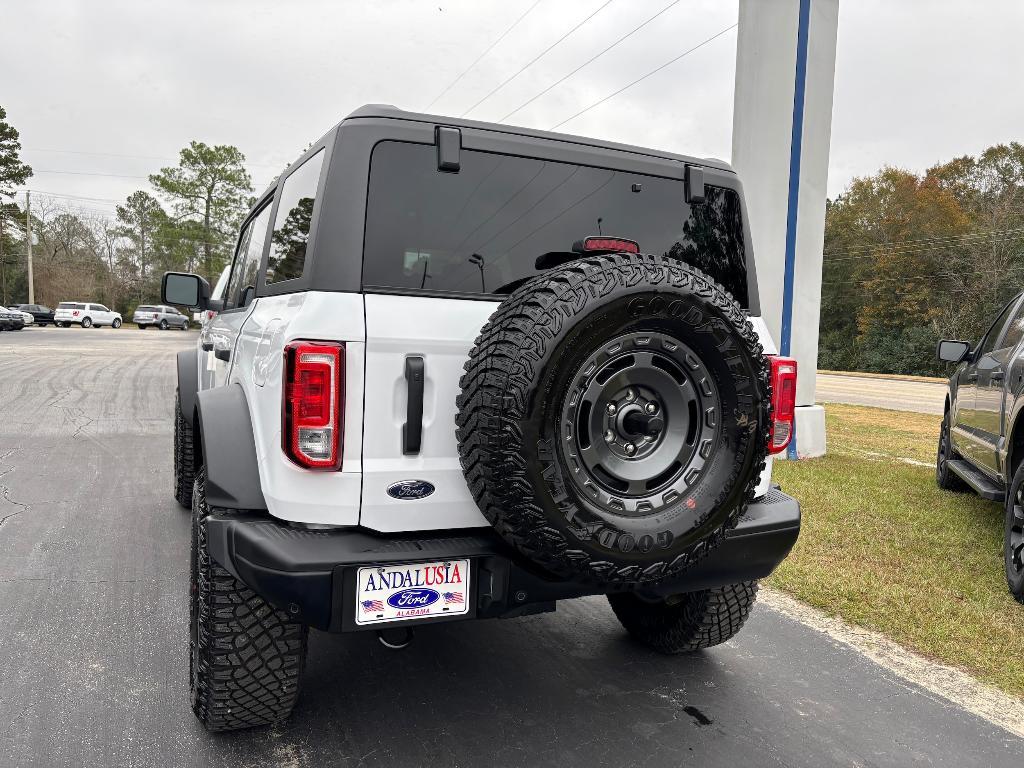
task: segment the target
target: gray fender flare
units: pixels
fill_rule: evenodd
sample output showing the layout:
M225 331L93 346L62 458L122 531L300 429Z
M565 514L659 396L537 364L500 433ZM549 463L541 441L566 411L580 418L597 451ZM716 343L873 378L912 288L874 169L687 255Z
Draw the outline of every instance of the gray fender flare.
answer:
M202 453L206 469L206 498L209 506L233 509L266 510L267 506L261 489L259 470L251 419L246 397L242 386L238 383L199 392L196 398L202 445Z
M177 353L177 381L181 414L188 423L192 425L195 412L196 398L198 391L198 356L195 349L189 349Z

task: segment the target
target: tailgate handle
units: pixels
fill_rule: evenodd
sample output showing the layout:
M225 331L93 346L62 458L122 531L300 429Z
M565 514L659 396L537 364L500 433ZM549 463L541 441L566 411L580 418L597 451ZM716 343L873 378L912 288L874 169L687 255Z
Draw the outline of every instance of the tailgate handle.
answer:
M990 375L990 381L1000 381L1004 380L1005 372L1001 370L993 370Z
M407 419L402 429L403 455L419 454L421 448L423 403L424 393L424 360L422 356L410 356L405 359L405 377L407 385Z
M212 341L204 340L200 344L202 350L208 352L213 350L214 346Z

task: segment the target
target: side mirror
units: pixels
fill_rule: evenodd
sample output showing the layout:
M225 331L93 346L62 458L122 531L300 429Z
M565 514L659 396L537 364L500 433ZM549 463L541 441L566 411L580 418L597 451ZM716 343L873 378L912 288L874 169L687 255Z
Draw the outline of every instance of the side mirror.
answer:
M970 342L943 339L938 342L936 354L939 360L948 363L959 363L969 354L971 347Z
M196 309L203 310L207 309L211 293L209 284L206 280L195 274L175 272L166 272L162 278L161 289L161 300L163 304L185 306Z

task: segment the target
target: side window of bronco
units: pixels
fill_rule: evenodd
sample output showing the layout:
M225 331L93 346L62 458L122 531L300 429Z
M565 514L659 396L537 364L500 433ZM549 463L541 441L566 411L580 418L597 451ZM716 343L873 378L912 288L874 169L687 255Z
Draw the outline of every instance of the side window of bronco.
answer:
M280 195L266 271L266 284L271 284L300 277L303 272L315 200L325 152L321 149L296 169L285 179Z
M243 307L249 304L255 296L256 280L267 234L271 206L269 202L250 222L241 238L229 281L225 305L226 309Z

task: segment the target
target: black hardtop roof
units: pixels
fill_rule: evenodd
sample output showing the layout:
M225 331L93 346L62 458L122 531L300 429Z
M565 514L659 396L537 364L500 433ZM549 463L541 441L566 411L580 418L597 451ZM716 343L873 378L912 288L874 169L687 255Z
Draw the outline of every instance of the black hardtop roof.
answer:
M406 111L392 105L382 104L367 104L353 111L343 121L366 118L383 118L422 122L490 131L548 140L558 141L667 159L728 171L732 171L731 165L719 159L690 157L659 150L567 134L488 122Z
M390 119L432 124L479 130L567 143L599 150L608 150L667 160L713 168L732 173L733 169L727 162L714 158L701 158L648 148L567 134L496 123L407 111L389 104L366 104L356 109L315 142L289 165L287 170L299 163L315 148L322 144L343 125L350 121L365 119ZM263 200L276 186L280 177L274 179L258 197L257 201Z

